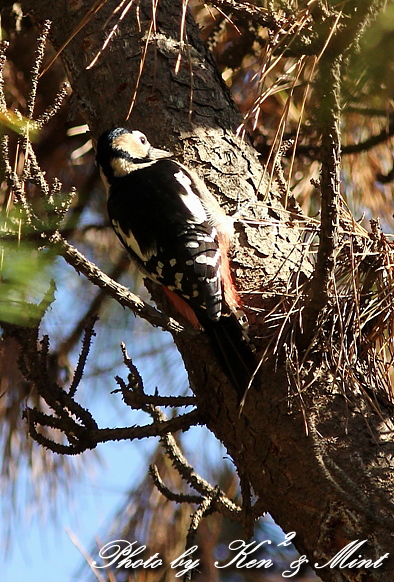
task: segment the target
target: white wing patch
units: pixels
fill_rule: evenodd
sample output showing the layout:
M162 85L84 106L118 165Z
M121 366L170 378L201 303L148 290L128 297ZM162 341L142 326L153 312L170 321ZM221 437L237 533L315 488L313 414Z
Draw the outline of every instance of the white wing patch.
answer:
M206 264L210 266L215 267L217 264L219 258L219 254L218 252L212 257L204 255L200 255L195 258L195 262L199 264Z
M181 170L174 175L174 176L184 189L186 194L181 194L182 199L185 205L193 215L194 219L192 222L199 223L207 222L208 218L203 205L200 199L193 191L191 187L191 181L189 177Z
M183 280L184 273L175 273L175 287L180 290L182 290L182 286L181 284L182 278Z
M131 231L125 233L121 228L118 222L112 219L112 224L114 229L117 233L132 251L142 260L146 262L152 257L155 252L155 249L152 249L148 252L144 254L141 249L136 239Z
M199 248L200 244L199 242L195 241L190 241L185 244L186 248L192 248L194 249Z

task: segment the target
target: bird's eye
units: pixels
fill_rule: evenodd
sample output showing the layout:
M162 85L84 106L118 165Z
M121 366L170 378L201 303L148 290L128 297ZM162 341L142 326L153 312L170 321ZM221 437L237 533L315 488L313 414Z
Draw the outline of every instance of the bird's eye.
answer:
M147 138L144 136L140 136L140 140L141 144L145 145L147 142Z

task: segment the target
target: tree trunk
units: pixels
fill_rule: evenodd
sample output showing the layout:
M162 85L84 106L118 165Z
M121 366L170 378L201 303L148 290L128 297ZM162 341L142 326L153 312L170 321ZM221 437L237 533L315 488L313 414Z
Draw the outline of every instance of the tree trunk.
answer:
M220 372L203 336L192 345L175 339L185 362L193 389L200 400L208 427L226 447L236 466L242 482L250 482L255 495L264 501L264 508L286 532L296 531L295 546L312 564L324 564L353 540L368 540L351 558L368 557L374 561L388 553L381 566L364 570L328 566L316 572L325 581L361 580L365 581L388 581L388 572L393 571L393 468L394 448L391 438L393 428L389 413L382 404L379 414L361 393L347 397L325 365L323 345L308 354L309 373L303 379L304 392L296 395L284 349L277 359L274 355L263 365L259 380L248 393L244 408L240 415L235 392ZM235 136L241 118L209 52L200 40L197 29L189 13L185 23L190 52L179 46L182 4L179 0L160 0L156 17L157 34L147 41L152 15L152 0L142 0L139 4L139 26L134 4L120 25L118 30L93 67L86 69L103 45L109 30L105 23L118 2L108 0L103 7L64 49L61 55L76 99L95 138L109 127L123 125L135 90L137 95L127 126L143 131L155 146L168 148L183 156L184 163L196 169L230 214L247 202L241 213L260 220L254 224L237 223L232 264L238 287L243 293L244 304L262 310L258 316L250 312L252 338L261 352L264 348L264 326L263 317L285 294L289 280L297 276L301 282L311 275L313 268L301 245L300 213L294 203L286 210L282 207L280 194L271 188L268 197L261 167L252 148ZM50 37L55 49L61 47L89 8L91 2L73 2L62 0L22 0L23 11L30 11L37 23L49 18L52 22ZM159 289L154 289L154 297L159 305L167 307ZM140 61L147 45L147 51L142 73L139 79ZM174 69L181 49L182 58L178 75ZM191 91L193 103L189 118Z

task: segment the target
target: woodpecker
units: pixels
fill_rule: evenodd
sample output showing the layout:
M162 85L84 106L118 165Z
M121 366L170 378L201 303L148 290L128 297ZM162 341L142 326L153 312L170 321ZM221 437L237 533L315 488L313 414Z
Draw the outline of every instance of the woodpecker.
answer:
M152 147L143 132L121 128L116 128L105 132L98 138L96 161L108 195L107 207L110 220L116 234L139 269L153 281L162 285L165 292L176 308L195 328L203 328L210 338L211 343L223 370L235 388L241 401L255 368L255 360L241 321L245 317L240 308L240 301L231 277L228 252L233 230L233 222L223 211L203 182L192 172L172 158L172 153Z

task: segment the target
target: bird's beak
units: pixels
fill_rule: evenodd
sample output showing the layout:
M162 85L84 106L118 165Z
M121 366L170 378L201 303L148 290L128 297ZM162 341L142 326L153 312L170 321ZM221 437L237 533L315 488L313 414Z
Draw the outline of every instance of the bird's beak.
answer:
M156 160L173 156L173 153L168 151L162 150L156 148L150 147L148 153L148 158L152 160Z

